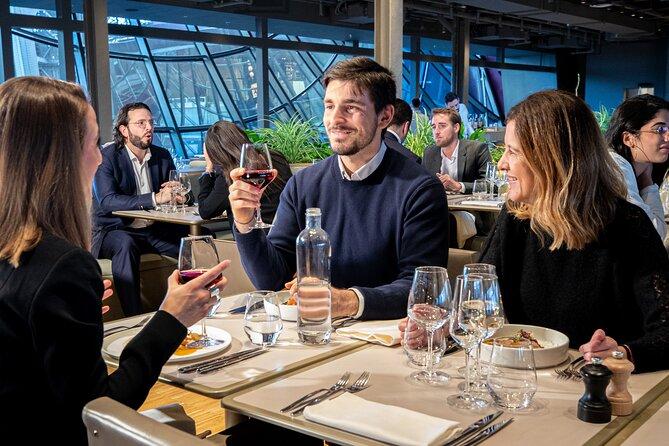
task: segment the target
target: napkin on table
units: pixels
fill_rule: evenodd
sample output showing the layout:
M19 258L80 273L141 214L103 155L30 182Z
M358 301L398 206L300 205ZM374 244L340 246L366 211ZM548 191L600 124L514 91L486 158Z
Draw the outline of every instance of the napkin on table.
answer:
M337 329L335 333L345 336L387 346L391 346L399 344L401 340L400 332L398 326L401 319L396 320L370 321L357 323L352 326Z
M449 437L459 431L457 422L435 417L396 406L387 405L370 401L349 393L345 393L340 396L313 406L308 406L304 411L304 416L307 420L392 444L404 446L425 446L437 440L446 441L446 436L441 436L450 430Z

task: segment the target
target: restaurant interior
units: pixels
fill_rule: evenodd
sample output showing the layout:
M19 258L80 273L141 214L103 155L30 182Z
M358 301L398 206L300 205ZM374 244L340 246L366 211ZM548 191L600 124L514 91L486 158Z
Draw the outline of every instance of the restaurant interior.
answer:
M669 372L666 345L648 338L669 334L669 181L665 180L669 163L669 0L0 0L0 82L7 85L19 77L46 77L78 84L85 93L98 125L101 160L92 185L92 252L106 285L95 345L109 377L122 373L132 381L130 362L149 331L175 324L184 332L159 365L151 357L143 367L158 373L136 407L97 388L84 397L79 423L90 445L282 444L377 445L569 444L608 445L664 444L669 433ZM535 194L559 189L564 202L575 161L563 171L516 149L529 150L523 125L551 136L535 143L539 153L557 137L572 144L581 127L594 129L594 144L604 152L600 173L626 162L613 176L632 179L635 191L627 191L628 208L639 211L639 241L613 242L621 226L600 224L603 237L576 242L527 209L519 164L530 165ZM354 109L367 100L376 120L385 120L377 105L388 93L337 76L351 62L395 83L393 114L374 130L376 147L361 170L350 169L339 143L354 126L340 109L335 87L354 82L358 90L347 101ZM332 190L328 168L345 183L366 182L398 156L387 135L419 163L403 161L402 185L378 199L358 190L353 201ZM176 252L154 246L133 251L133 267L109 238L123 225L131 235L158 229L176 240ZM638 126L621 129L628 156L613 155L613 131L623 118L622 105L637 98L660 104ZM196 283L211 301L190 327L172 312L178 291ZM214 135L233 135L242 139L232 166L218 161ZM586 221L602 199L565 209L568 231L579 232L569 214ZM534 245L510 246L498 240L506 236L529 241L534 230L543 244L535 252L556 254L539 260L528 253ZM561 296L580 297L595 290L617 290L609 302L603 297L568 308ZM148 131L149 157L133 157L133 125ZM134 168L130 193L112 165L121 153ZM12 327L6 285L0 267L0 320ZM142 167L162 157L167 164L161 181ZM657 159L625 138L657 142ZM440 212L437 224L409 227L414 211L420 220ZM545 100L545 120L525 118L540 100ZM550 121L551 106L560 101L574 107ZM518 310L530 288L540 308ZM599 193L609 180L591 172L587 175ZM563 333L570 322L593 320L595 325ZM345 273L357 278L374 275L369 284L341 278ZM400 283L402 298L383 303ZM406 185L426 193L422 200L405 191ZM111 205L112 198L125 193L134 199ZM9 266L11 256L0 245L0 261ZM390 121L406 106L408 121ZM624 258L635 246L644 260ZM463 178L463 164L474 169L474 178ZM5 116L4 93L0 83L0 116ZM1 364L0 380L14 380ZM225 203L209 208L216 192ZM0 192L3 187L3 156L0 152ZM632 263L642 266L631 274L623 268ZM532 221L521 228L512 215ZM88 366L72 357L71 369ZM440 245L414 252L415 245ZM631 334L616 328L629 322ZM152 192L147 205L138 198ZM570 253L586 252L573 262Z

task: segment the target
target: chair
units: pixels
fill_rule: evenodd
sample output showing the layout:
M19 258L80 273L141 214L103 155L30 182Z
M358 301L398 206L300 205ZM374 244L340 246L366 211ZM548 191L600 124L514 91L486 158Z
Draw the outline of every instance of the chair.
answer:
M132 446L136 445L153 446L182 446L204 444L212 445L210 441L204 440L164 423L164 417L160 417L161 422L140 413L108 397L102 397L89 402L83 409L82 418L87 430L88 442L90 446L110 446L114 445ZM194 423L185 413L181 407L177 405L181 413L192 422L192 432L194 432Z
M447 268L449 277L452 283L455 283L455 278L463 272L464 265L476 262L480 252L454 248L449 248L448 264Z
M216 239L214 242L221 260L227 259L231 260L231 264L224 273L228 280L228 284L221 292L221 296L224 297L248 292L256 289L245 272L241 262L240 255L235 241L225 240L220 240Z

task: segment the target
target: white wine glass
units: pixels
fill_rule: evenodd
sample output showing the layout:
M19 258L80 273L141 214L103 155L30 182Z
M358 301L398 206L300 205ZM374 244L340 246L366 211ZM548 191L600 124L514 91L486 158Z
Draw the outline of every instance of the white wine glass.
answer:
M183 197L184 201L181 205L181 209L182 213L185 213L187 197L188 193L192 190L191 180L190 179L190 175L186 172L179 172L179 179L180 187L178 191L179 195Z
M264 190L275 178L277 172L273 169L271 156L267 145L263 143L244 143L241 148L240 167L244 168L245 172L242 177L241 180L258 188ZM271 224L264 223L261 218L260 205L255 210L255 219L248 228L253 229L259 229L272 228Z
M448 322L451 311L451 293L447 270L442 267L427 266L416 268L408 300L408 317L427 332L427 358L432 358L433 352L433 340L435 331L439 330ZM434 361L426 358L424 370L412 373L410 378L415 381L432 385L442 385L447 383L450 378L448 374L434 370Z

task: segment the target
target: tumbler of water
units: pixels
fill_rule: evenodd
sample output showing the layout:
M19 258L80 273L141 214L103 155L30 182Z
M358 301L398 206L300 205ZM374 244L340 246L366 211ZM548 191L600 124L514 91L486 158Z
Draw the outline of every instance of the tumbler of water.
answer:
M490 368L487 380L490 392L496 405L508 409L514 410L525 409L530 405L537 388L537 376L532 345L529 340L518 341L519 345L512 347L505 347L501 339L494 339L491 360L491 364L495 366Z
M249 293L244 319L244 329L251 342L257 345L270 346L275 344L282 330L283 326L279 310L279 301L276 292L260 290Z

